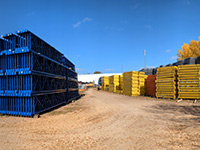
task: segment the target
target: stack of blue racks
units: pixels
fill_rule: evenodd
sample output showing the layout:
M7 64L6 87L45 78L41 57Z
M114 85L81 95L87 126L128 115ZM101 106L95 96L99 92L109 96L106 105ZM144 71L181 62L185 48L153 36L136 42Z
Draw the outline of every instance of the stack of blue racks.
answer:
M40 113L57 106L70 101L78 97L78 86L77 75L74 64L72 63L61 53L41 39L26 29L22 31L18 31L15 33L11 33L1 36L0 41L0 113L4 114L24 116L33 116Z

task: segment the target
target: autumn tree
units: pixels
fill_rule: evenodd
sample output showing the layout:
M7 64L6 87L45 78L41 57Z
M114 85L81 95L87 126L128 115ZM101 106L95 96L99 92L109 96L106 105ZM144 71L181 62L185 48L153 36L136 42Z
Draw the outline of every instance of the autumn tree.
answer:
M95 71L94 74L101 74L101 72L99 71Z
M184 43L180 51L179 49L177 55L178 56L178 60L183 60L190 57L196 57L200 56L200 38L199 36L199 41L191 40L190 44Z

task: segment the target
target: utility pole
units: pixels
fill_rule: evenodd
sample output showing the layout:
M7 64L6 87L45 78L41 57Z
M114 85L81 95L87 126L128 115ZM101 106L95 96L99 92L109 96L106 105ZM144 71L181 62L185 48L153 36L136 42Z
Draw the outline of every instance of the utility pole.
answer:
M144 68L146 68L146 50L144 50Z
M123 74L123 64L121 67L121 71Z

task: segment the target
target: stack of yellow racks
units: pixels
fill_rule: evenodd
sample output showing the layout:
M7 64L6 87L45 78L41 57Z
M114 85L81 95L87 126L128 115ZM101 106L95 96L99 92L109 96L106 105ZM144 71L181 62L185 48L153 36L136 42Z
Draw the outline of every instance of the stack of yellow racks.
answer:
M116 93L121 94L123 93L123 75L119 75L119 86L116 87Z
M102 76L102 89L106 91L109 91L109 77L108 76L104 76L103 78Z
M145 95L146 91L146 86L145 81L147 77L147 74L146 76L144 72L138 72L139 78L139 83L140 95Z
M118 85L119 87L119 75L111 75L113 76L109 76L109 91L112 92L116 92L117 88Z
M157 71L156 88L156 97L159 98L169 98L176 99L177 95L177 67L175 66L168 66L170 67L166 67L158 68Z
M140 95L139 82L139 76L137 71L133 71L129 72L124 72L123 75L123 94L131 96L136 96Z
M178 92L179 90L178 98L183 99L200 99L200 64L195 64L197 65L182 65L178 66Z

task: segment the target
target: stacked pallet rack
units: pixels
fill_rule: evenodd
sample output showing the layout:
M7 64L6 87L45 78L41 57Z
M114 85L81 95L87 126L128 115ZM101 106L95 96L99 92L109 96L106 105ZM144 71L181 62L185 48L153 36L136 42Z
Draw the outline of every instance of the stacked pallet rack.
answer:
M146 91L146 82L145 81L147 77L147 74L146 76L144 72L138 72L138 79L139 87L140 95L145 95Z
M113 76L109 76L109 90L110 92L114 92L115 93L117 89L117 86L119 86L119 75L111 75Z
M73 67L74 69L73 69L71 68L67 68L66 76L67 92L67 100L70 101L79 97L78 84L77 73L75 71L75 67Z
M103 76L102 79L102 89L105 91L109 91L109 76Z
M140 95L139 82L139 75L137 74L140 74L136 71L132 71L128 72L124 72L123 75L123 94L130 96L136 96Z
M182 65L178 66L178 98L181 99L200 99L200 64L195 64L197 65Z
M72 97L78 96L78 89L74 90L72 95L68 90L78 86L77 81L77 75L74 70L75 66L59 52L54 48L28 30L24 30L14 33L10 33L3 36L0 40L0 63L0 113L5 114L27 116L32 116L40 113L57 106L63 103L65 103L72 99ZM69 79L68 75L74 73L70 76L73 78L74 85L68 83ZM73 86L72 88L69 86Z
M175 66L171 66L167 67L162 67L157 69L157 73L156 86L156 97L159 98L165 98L176 99L177 97L177 67Z
M120 75L119 79L120 83L119 81L119 86L122 94L123 92L123 75Z
M123 93L123 75L119 75L119 86L116 87L116 93L121 94Z

